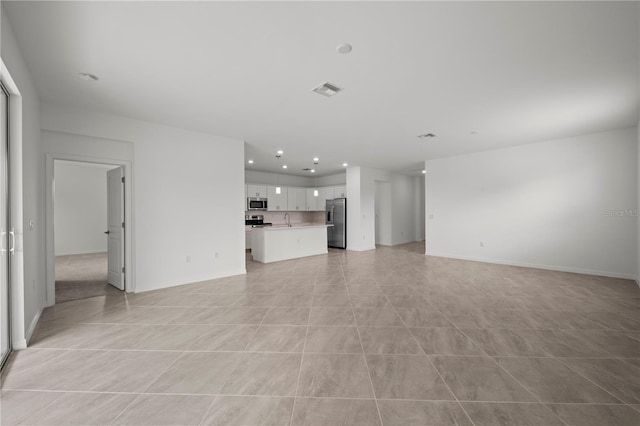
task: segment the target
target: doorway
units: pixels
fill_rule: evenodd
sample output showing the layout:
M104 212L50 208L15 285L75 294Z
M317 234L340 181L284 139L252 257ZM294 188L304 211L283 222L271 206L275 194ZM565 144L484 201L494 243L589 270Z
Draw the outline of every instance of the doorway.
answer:
M390 182L380 181L375 181L374 209L375 213L375 245L392 245L391 212L391 186Z
M54 160L54 184L53 203L54 207L55 303L119 293L124 287L124 213L123 168L115 164L104 164L78 161Z

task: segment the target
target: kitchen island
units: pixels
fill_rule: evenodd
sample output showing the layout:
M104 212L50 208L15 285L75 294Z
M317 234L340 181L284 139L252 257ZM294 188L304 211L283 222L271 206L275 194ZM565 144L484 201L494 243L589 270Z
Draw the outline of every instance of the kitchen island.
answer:
M309 224L311 225L276 226L272 226L260 228L253 228L251 231L251 251L253 260L263 263L268 263L297 258L328 253L327 236L327 227L333 225L317 224Z

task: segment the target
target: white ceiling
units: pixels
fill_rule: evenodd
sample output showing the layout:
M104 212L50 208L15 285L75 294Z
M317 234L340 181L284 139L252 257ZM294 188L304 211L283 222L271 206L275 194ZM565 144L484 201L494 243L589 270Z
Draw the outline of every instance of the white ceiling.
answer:
M341 169L341 162L408 173L421 170L422 160L637 125L639 100L639 14L637 2L325 2L2 2L43 101L102 111L246 140L246 158L255 159L254 170L279 171L282 163L289 164L289 174L305 174L299 170L312 165L312 156L321 157L317 175L331 174ZM326 80L346 89L332 99L317 95L310 90ZM353 45L352 54L339 55L334 48L343 41ZM99 82L89 83L77 78L80 71L98 75ZM418 134L434 132L436 139L417 139ZM278 163L273 154L281 148L286 154Z

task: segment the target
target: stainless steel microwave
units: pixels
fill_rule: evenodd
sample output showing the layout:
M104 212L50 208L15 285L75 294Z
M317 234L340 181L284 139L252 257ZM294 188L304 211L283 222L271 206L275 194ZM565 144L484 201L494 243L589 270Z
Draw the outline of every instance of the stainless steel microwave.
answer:
M247 209L248 211L259 210L266 211L267 209L267 203L268 199L266 198L262 198L250 197L248 198L247 199Z

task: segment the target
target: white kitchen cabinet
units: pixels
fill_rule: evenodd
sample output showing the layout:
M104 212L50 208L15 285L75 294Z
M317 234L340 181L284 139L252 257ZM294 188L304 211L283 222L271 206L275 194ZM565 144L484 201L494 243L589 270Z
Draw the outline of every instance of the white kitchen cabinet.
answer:
M334 199L334 187L323 187L319 188L307 188L307 211L324 211L326 207L326 200ZM319 191L317 196L313 195L315 190Z
M334 188L334 198L346 198L346 186L337 186L335 187Z
M318 191L319 190L316 188L306 188L306 206L305 210L308 211L315 211L322 210L319 206L318 202L319 196L319 192L318 192L318 196L314 196L314 191Z
M267 198L268 196L267 186L265 185L249 184L248 183L246 193L246 197L250 197Z
M326 205L326 200L334 199L334 187L323 187L318 189L319 194L317 202L317 211L325 211Z
M287 187L287 211L306 211L306 188L294 187Z
M279 194L276 193L276 186L267 186L267 196L268 200L267 209L269 211L287 211L287 187L281 187L281 193Z

